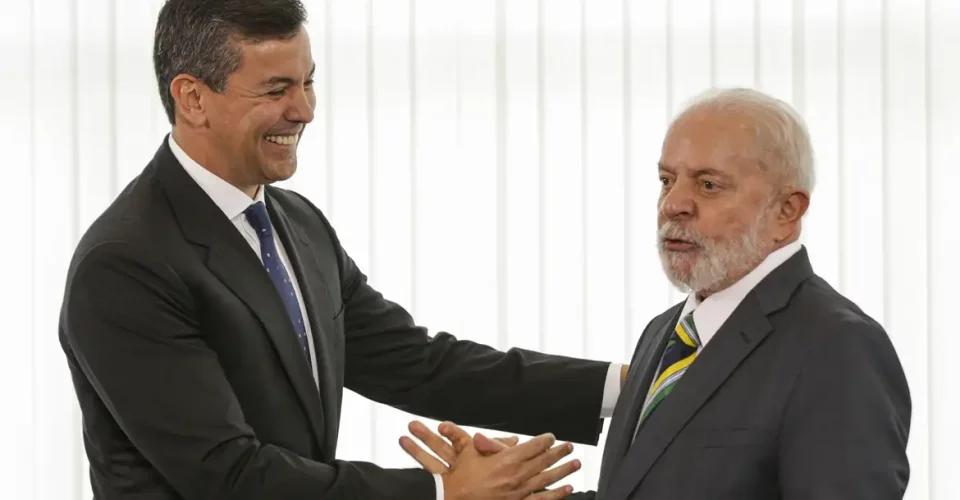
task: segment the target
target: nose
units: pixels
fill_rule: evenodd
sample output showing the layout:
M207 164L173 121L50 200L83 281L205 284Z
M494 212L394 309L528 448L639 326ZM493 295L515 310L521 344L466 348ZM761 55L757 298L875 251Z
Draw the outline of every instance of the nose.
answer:
M696 205L690 188L679 182L675 182L674 184L664 189L664 193L661 195L659 211L662 217L672 220L680 218L685 218L693 216L696 209Z
M286 120L295 123L310 123L314 118L314 114L316 103L316 98L313 89L305 89L301 87L299 90L290 93L290 98L289 105L285 114Z

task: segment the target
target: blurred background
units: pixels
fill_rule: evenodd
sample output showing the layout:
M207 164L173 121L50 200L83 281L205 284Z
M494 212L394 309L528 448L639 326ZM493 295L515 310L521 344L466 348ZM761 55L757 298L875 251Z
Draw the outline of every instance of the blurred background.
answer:
M669 119L688 98L711 86L749 86L787 100L806 118L813 137L818 181L803 234L816 271L887 328L907 373L913 398L908 500L960 499L960 392L951 387L960 377L960 364L950 361L960 345L954 325L960 267L957 262L960 171L960 65L960 1L941 0L306 0L317 72L318 114L300 146L300 172L284 185L308 196L330 216L347 250L385 296L407 307L422 325L506 349L513 346L626 363L648 319L683 298L663 278L654 245L659 147ZM169 128L160 104L151 57L154 24L162 0L4 0L0 13L0 137L8 212L1 217L9 242L0 247L0 261L8 262L0 290L4 325L0 355L0 489L5 499L90 499L77 405L56 331L67 263L80 234L150 159ZM338 456L402 468L415 465L396 444L412 417L347 393ZM596 487L602 449L580 445L574 455L585 462L572 481L578 489Z

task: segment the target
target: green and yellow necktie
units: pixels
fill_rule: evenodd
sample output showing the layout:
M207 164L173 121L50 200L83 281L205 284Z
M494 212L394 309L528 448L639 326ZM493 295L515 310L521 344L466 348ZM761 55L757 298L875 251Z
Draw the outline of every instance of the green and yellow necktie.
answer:
M672 391L681 377L696 358L698 349L701 343L697 334L692 312L690 312L677 324L662 356L655 380L648 393L641 411L640 422L641 424Z

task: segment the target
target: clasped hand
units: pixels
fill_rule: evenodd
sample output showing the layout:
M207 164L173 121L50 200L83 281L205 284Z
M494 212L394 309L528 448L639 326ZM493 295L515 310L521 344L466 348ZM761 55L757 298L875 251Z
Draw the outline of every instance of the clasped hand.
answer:
M414 421L409 426L409 431L441 459L433 456L408 437L400 437L400 446L428 471L443 476L444 500L556 500L565 498L573 492L569 486L551 490L544 489L578 470L581 466L577 459L547 470L573 451L571 443L555 445L555 437L550 434L540 435L520 445L516 437L491 439L479 433L472 437L461 428L449 422L442 423L438 429L442 437L433 432L420 422Z

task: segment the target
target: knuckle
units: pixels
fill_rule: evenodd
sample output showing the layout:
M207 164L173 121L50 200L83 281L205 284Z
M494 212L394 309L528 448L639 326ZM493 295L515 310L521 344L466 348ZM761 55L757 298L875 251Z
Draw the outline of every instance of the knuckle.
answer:
M514 491L522 487L523 483L522 477L516 474L512 474L507 477L505 481L505 485L509 490Z

